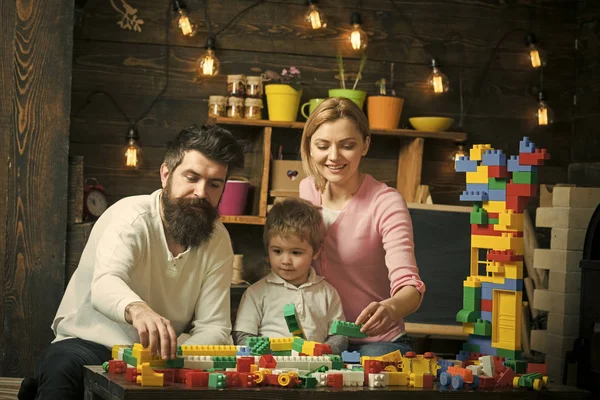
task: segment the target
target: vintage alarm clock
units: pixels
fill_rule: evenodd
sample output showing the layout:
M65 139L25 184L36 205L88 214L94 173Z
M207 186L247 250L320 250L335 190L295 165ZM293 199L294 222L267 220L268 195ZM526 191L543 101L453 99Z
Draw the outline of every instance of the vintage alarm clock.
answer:
M107 209L108 205L104 187L98 183L98 181L94 178L89 178L85 180L84 191L84 219L96 219Z

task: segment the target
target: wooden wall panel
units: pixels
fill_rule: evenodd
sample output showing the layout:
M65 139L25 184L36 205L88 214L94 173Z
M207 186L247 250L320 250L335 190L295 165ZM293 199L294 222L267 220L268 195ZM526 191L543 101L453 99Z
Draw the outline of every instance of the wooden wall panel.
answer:
M0 227L3 248L0 260L2 275L1 303L2 331L0 347L0 375L22 377L32 373L35 361L53 338L50 325L61 298L64 287L68 157L69 138L70 88L72 41L73 1L48 0L43 2L7 1L0 3L0 13L2 17L2 50L0 54L0 87L1 109L0 132L2 137L0 187L2 193Z
M509 3L492 0L473 2L461 0L408 2L395 0L400 12L387 0L362 1L361 11L370 40L367 64L358 88L376 94L375 80L389 75L390 61L395 63L394 90L406 100L400 125L406 127L410 116L439 115L453 117L458 124L460 98L458 88L463 53L464 120L463 129L469 134L469 144L484 143L515 153L520 139L526 135L553 152L551 166L564 175L569 162L575 55L573 45L576 23L576 3L568 1L543 2L515 1ZM201 123L205 120L208 95L225 94L227 73L257 74L267 69L277 70L294 65L301 69L305 82L303 100L327 96L327 89L338 87L335 53L339 48L346 57L346 69L355 72L359 61L347 49L348 18L356 6L340 0L320 4L329 18L328 28L321 32L312 32L301 19L307 7L304 0L283 1L269 0L253 9L217 37L217 54L222 64L220 77L199 80L195 74L195 61L203 51L207 30L202 3L188 5L194 19L199 25L199 34L193 38L184 38L172 27L169 36L170 72L169 85L165 95L139 124L142 145L158 149L181 128L190 123ZM120 18L108 3L94 2L87 5L75 34L73 69L73 109L78 111L90 91L108 90L132 119L138 119L165 83L167 1L130 0L145 23L141 34L122 30L115 24ZM71 139L80 155L96 160L96 145L121 146L128 124L105 97L96 96L87 108L73 117ZM453 172L450 158L454 147L428 140L425 147L422 184L432 185L433 202L456 204L464 185L464 177ZM507 32L520 29L532 30L550 57L544 76L544 87L560 123L546 129L538 129L533 121L536 105L535 87L539 85L539 74L528 66L521 30L511 33L499 48L486 75L483 71L498 40ZM116 164L106 158L91 166L86 161L86 173L101 174L108 189L115 184L117 196L137 193L143 190L127 184L127 175L115 172ZM252 4L251 0L229 1L208 0L212 32L221 28L240 10ZM441 97L433 96L424 83L430 72L430 54L435 54L443 64L442 70L451 79L451 92ZM370 151L369 157L391 159L398 146L387 143ZM287 132L274 131L272 144L286 143L285 152L295 158ZM438 148L436 157L427 155L430 148ZM144 187L155 187L150 177ZM392 171L385 170L385 176L392 176ZM376 136L374 144L383 139Z

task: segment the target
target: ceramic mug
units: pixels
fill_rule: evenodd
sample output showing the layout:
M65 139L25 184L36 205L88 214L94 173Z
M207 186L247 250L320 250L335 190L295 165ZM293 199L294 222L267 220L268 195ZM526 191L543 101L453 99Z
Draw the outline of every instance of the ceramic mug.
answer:
M310 114L314 111L319 104L325 100L327 99L323 98L314 98L309 100L309 102L304 103L301 107L301 114L307 119L308 119ZM309 105L309 111L308 116L305 112L305 107Z

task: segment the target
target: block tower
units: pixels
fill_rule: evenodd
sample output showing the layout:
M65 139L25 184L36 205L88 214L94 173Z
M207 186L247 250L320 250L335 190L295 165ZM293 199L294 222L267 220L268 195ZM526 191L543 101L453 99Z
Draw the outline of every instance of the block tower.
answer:
M456 172L466 172L466 189L460 197L461 201L475 202L470 216L471 230L471 253L470 272L463 285L463 309L457 313L457 321L463 323L463 332L470 334L462 351L519 359L521 352L521 312L523 281L523 213L528 200L537 195L538 183L538 169L550 156L545 149L538 149L526 136L520 143L518 156L507 157L502 150L493 150L489 144L473 146L468 157L459 157L455 164Z

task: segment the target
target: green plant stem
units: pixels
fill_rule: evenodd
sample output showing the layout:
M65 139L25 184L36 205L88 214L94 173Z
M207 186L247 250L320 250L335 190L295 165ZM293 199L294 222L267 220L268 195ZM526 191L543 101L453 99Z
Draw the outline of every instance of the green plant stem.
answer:
M340 75L340 80L341 84L340 85L342 89L346 89L345 86L345 81L344 70L343 59L340 53L336 56L338 63Z
M362 78L362 72L366 63L366 53L363 53L361 57L361 60L359 69L355 82L353 86L353 90L355 90L359 80Z

